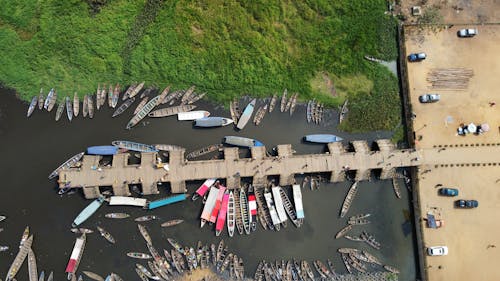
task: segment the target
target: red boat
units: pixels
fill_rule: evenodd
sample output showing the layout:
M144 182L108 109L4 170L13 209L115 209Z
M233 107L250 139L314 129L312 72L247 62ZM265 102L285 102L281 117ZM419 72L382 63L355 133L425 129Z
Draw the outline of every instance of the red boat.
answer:
M248 199L248 203L250 215L250 220L251 218L250 224L250 228L252 232L256 230L257 220L257 206L256 199L253 186L251 184L248 189L248 194L249 192Z
M193 195L192 197L192 201L194 201L198 199L200 197L204 197L207 192L211 186L215 183L216 179L207 179L196 191Z
M217 219L218 214L221 208L223 197L226 189L227 188L219 184L219 192L217 196L215 205L212 211L209 222L211 223L215 223Z
M229 194L230 193L226 192L223 197L221 208L219 213L218 216L216 224L216 236L219 236L221 233L223 231L226 219L227 209L228 211Z

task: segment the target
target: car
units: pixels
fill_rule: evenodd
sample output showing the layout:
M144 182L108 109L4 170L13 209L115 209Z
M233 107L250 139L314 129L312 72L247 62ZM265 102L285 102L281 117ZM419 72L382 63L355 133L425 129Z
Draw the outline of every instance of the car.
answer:
M473 37L478 34L478 30L474 28L470 28L466 29L460 29L457 33L458 37L464 38L469 37Z
M476 200L466 200L462 199L460 200L456 200L455 203L456 207L459 208L477 208L478 206L478 201Z
M440 188L438 192L439 192L440 195L447 196L458 196L459 192L458 189L452 188Z
M440 95L438 94L425 94L420 96L419 97L419 101L422 103L432 103L436 102L440 100Z
M427 254L430 256L443 256L448 254L448 247L446 246L433 246L427 248Z
M416 62L421 61L425 59L426 59L426 54L422 52L418 53L412 53L408 56L408 60L411 62Z

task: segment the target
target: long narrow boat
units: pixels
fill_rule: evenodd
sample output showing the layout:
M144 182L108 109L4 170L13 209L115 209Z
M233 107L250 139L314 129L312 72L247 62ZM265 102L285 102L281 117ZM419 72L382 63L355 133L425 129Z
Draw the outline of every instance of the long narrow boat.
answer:
M96 155L114 155L118 153L118 147L110 145L105 145L101 146L92 146L87 148L86 150L87 154Z
M31 101L27 112L27 117L29 118L32 114L34 112L34 108L35 109L38 102L38 97L36 96L34 96Z
M73 117L73 108L72 103L69 97L67 95L65 100L66 102L66 108L68 120L71 122Z
M400 272L400 271L394 267L388 265L384 265L383 268L389 272L397 274L401 273Z
M151 279L155 279L152 273L148 271L145 267L140 264L136 263L136 270L138 270L147 277L147 280ZM158 280L159 280L159 278L155 278Z
M57 92L54 90L53 94L49 100L47 111L50 112L54 107L57 101Z
M99 110L101 106L101 88L99 83L98 86L96 90L96 106L97 110Z
M216 185L219 189L214 207L212 210L209 221L211 223L216 223L218 216L220 210L222 206L222 203L226 189L226 187L220 184L216 184Z
M238 121L237 128L240 130L242 130L246 125L250 119L252 114L253 114L254 108L256 103L256 99L253 99L245 108L241 116Z
M334 281L338 276L338 275L335 270L333 263L330 259L327 259L327 263L331 273L331 276L330 277L334 278Z
M20 241L19 248L23 247L22 246L26 241L29 238L30 230L29 226L26 226L26 228L24 230Z
M145 222L153 220L159 219L159 217L155 215L144 215L146 216L141 216L134 219L134 221L139 222Z
M218 216L215 229L216 229L216 236L220 236L220 235L224 228L225 224L225 222L228 216L229 200L230 195L227 191L223 196L222 204Z
M239 115L236 110L236 105L237 101L235 98L234 100L230 102L230 111L231 117L233 121L233 123L237 124L238 122Z
M89 271L82 271L86 276L92 279L97 281L101 281L105 279L104 278L97 274L93 272Z
M32 281L37 281L38 279L38 275L36 259L35 255L31 248L29 248L28 251L28 266L29 280Z
M298 97L298 93L295 93L292 97L292 99L290 109L290 116L292 115L295 110L296 106L297 98Z
M203 94L192 95L191 97L187 102L187 104L192 104L202 99L206 94L207 93L201 93Z
M283 203L285 211L290 219L296 227L300 227L301 226L301 222L298 220L297 215L291 202L284 190L280 187L278 187L279 193Z
M194 201L196 200L200 197L204 197L207 192L212 185L216 182L216 179L214 177L213 179L209 179L205 180L203 184L199 187L193 195L192 197L192 201Z
M161 105L163 100L166 98L169 93L171 85L170 87L170 85L166 87L158 96L159 97L157 103L157 105Z
M274 94L271 99L270 101L269 108L269 113L271 113L274 109L276 104L277 98L277 94Z
M110 243L113 244L116 242L113 236L107 231L103 228L99 226L97 226L97 228L101 235L102 236Z
M394 191L396 196L400 199L401 197L401 190L396 178L392 178L392 182L393 188Z
M61 117L64 110L65 102L63 101L61 101L58 106L55 117L56 122L57 121L59 121Z
M178 119L180 121L192 121L203 118L206 118L210 116L210 112L202 110L198 111L181 112L177 113Z
M79 115L80 105L79 97L77 93L77 92L74 93L73 102L73 111L74 117L77 117Z
M383 265L382 264L378 258L377 258L373 255L363 250L362 253L368 261L368 262L379 265Z
M269 192L265 192L264 195L271 219L273 224L276 231L279 231L280 229L280 224L281 222L279 217L278 216L271 193Z
M101 108L102 107L103 107L106 101L106 85L104 84L102 88L98 94L96 94L96 99L99 99L95 101L97 102L95 103L99 103Z
M181 219L172 219L174 220L170 220L161 224L161 227L171 227L179 224L185 221Z
M235 201L233 191L230 191L228 199L227 212L227 223L228 233L230 237L233 237L234 233L235 223Z
M130 215L126 213L107 213L106 215L105 213L105 218L116 219L122 219L130 217Z
M92 119L94 116L94 106L93 97L92 95L88 95L87 97L88 101L88 113L90 118Z
M122 96L122 100L127 100L125 99L129 98L130 94L137 86L138 85L134 83L130 85L127 89Z
M109 199L109 205L112 206L121 205L126 206L130 206L145 207L147 204L147 200L143 198L139 198L120 196L111 196Z
M47 110L48 112L49 105L52 100L53 97L55 93L55 90L52 88L49 92L45 100L43 108Z
M189 88L188 89L184 94L181 99L181 104L186 104L188 100L189 100L191 95L193 94L195 87L194 85Z
M149 96L147 96L143 98L140 102L135 109L133 114L135 115L145 106L149 99Z
M254 117L254 119L253 121L256 126L260 125L267 111L268 106L266 103L265 105L260 107L257 111Z
M127 110L132 104L135 100L135 97L134 97L127 100L118 107L112 115L112 117L115 117L121 114Z
M243 219L241 214L240 199L239 193L236 193L236 190L234 194L235 212L235 222L238 233L241 235L244 233L244 226Z
M156 107L160 98L160 96L156 96L153 98L148 102L146 104L128 123L126 126L126 129L130 129L138 123L152 111L154 107Z
M87 117L89 111L88 110L88 97L86 94L83 99L83 104L82 113L84 118Z
M310 135L306 135L305 137L305 141L317 143L327 143L338 142L343 140L343 138L337 136L332 134L312 134Z
M120 89L120 85L118 83L114 88L111 100L111 107L114 108L115 108L118 102L119 98Z
M201 127L220 127L229 125L235 122L231 119L223 117L206 117L199 119L195 120L194 125L194 126Z
M250 184L248 188L248 201L249 217L250 229L252 232L256 231L257 221L257 206L256 199L254 191L254 187Z
M343 228L336 234L335 238L338 239L344 236L345 236L345 234L353 228L353 225L347 225L347 226Z
M182 112L188 112L196 108L198 106L194 105L180 105L178 106L170 107L159 109L156 110L149 113L147 116L156 118L172 116Z
M328 269L321 261L317 260L316 259L313 263L317 271L320 275L321 277L325 279L329 277L330 273Z
M112 108L112 102L114 90L113 92L113 87L110 83L108 93L107 95L108 107Z
M308 262L304 260L301 263L301 267L302 271L306 273L308 277L312 280L315 280L315 278L312 270Z
M341 256L344 264L348 272L352 274L353 271L352 270L350 263L349 264L348 254L342 253Z
M240 210L243 223L243 226L246 234L250 234L250 218L248 202L246 194L244 189L240 187L239 194L239 198Z
M312 120L312 105L313 101L309 100L307 104L306 113L307 122L310 123Z
M84 232L80 237L76 238L76 240L65 271L67 274L67 279L70 280L72 279L77 270L86 245L86 235Z
M263 146L265 145L261 142L257 140L238 136L225 136L224 139L224 143L231 145L237 146L248 147L256 147Z
M100 195L100 197L96 199L80 212L80 213L75 219L72 224L72 227L76 227L82 223L86 220L93 214L97 211L104 201L104 197Z
M38 109L41 110L42 110L44 106L44 102L45 100L43 92L43 88L41 88L38 98Z
M285 112L289 111L289 110L291 107L293 100L293 94L288 100L285 107L285 111L284 109Z
M267 229L274 230L274 225L265 200L263 192L263 188L259 188L255 188L254 192L256 197L257 207L258 212L260 221L264 229Z
M187 198L187 195L185 194L179 194L164 198L149 202L147 209L151 210L156 208L164 206L183 201Z
M148 87L150 88L147 88L143 91L139 97L141 99L142 99L152 93L152 92L156 92L157 90L157 89L153 87Z
M216 202L217 197L219 190L216 186L212 186L209 193L203 209L202 213L200 217L201 219L201 223L200 227L203 227L207 221L211 220L210 219L211 214Z
M293 196L293 200L295 205L296 215L298 220L302 222L299 222L302 224L303 219L305 218L303 207L302 196L300 185L294 184L293 186L292 184Z
M16 256L9 269L5 278L5 281L10 281L14 279L18 271L22 265L28 254L29 250L30 249L33 241L33 236L30 236L23 245Z
M59 173L62 169L69 168L73 167L76 163L80 161L84 154L84 151L73 156L62 164L51 173L48 177L50 179L55 178Z
M271 189L272 191L274 202L278 216L280 220L280 223L283 223L287 221L288 220L283 202L280 192L280 189L282 189L278 186L273 186Z
M217 151L221 148L222 148L222 144L213 144L194 151L186 155L186 159L190 160L207 154L212 152Z
M158 152L158 151L154 146L140 143L133 142L129 141L118 140L116 141L112 141L112 145L122 149L131 150L129 151L148 152Z
M345 216L345 215L348 211L357 192L357 187L358 183L356 180L351 186L345 198L340 212L340 216L341 218Z
M151 244L152 244L152 240L150 235L147 230L145 226L141 224L139 224L137 225L140 233L146 242L146 243Z
M145 84L145 82L141 82L139 85L133 84L130 86L129 87L123 96L122 99L125 100L125 99L134 97L141 91Z
M85 234L83 233L88 234L93 233L93 230L85 228L71 228L70 231L74 233L81 234Z
M281 98L280 111L283 112L284 112L286 107L287 101L287 89L285 89Z
M179 91L172 91L174 92L169 92L169 93L161 102L160 100L160 104L165 104L171 102L172 105L174 103L176 98L178 98L178 95Z
M343 120L344 120L346 115L348 111L347 104L348 106L348 100L346 99L343 104L340 111L339 116L339 124L341 124Z

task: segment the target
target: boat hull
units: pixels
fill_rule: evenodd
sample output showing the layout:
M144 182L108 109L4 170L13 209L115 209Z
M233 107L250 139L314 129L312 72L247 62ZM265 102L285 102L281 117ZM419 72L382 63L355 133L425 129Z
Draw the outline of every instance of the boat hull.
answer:
M252 139L243 137L235 136L228 136L224 137L224 142L227 144L238 146L247 147L253 147L264 146L262 142Z
M244 128L250 119L250 118L253 113L256 102L256 99L254 99L247 105L240 118L239 119L237 126L238 129L241 130Z
M309 142L318 143L329 143L336 142L344 140L343 139L337 136L329 134L315 134L311 135L306 135L305 137L305 141Z
M118 147L114 146L92 146L87 148L87 154L98 155L114 155L117 153L118 149Z

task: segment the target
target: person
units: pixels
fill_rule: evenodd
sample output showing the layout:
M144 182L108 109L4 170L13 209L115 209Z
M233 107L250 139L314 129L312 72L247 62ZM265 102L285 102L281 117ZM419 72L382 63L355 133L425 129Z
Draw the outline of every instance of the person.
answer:
M496 102L494 101L490 101L489 103L490 107L492 107L496 105Z

